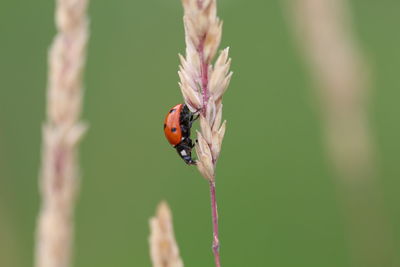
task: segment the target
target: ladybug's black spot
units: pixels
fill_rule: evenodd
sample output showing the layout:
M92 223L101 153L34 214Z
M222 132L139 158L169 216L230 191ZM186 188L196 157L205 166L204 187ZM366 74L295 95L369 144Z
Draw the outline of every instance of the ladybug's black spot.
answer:
M166 124L164 124L164 130L166 128Z
M175 110L176 109L171 109L169 112L169 113L173 113Z
M176 132L177 129L175 127L171 129L172 132Z

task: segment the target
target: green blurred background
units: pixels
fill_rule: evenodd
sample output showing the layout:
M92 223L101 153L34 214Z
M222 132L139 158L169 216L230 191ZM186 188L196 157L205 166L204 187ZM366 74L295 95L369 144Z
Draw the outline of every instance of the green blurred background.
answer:
M160 200L168 200L173 212L175 232L186 267L213 266L211 247L211 224L208 185L195 168L186 166L163 137L162 125L166 110L182 100L177 84L178 53L185 52L181 5L179 0L129 1L92 0L90 4L91 32L85 81L85 103L83 119L91 125L81 147L82 184L76 215L75 267L150 266L148 247L148 220ZM345 223L337 196L333 170L326 155L318 108L311 78L292 35L282 1L258 1L220 0L218 14L225 21L221 48L230 45L234 76L224 101L224 116L228 123L218 170L217 185L222 262L224 266L264 266L351 267ZM33 265L34 232L39 205L37 179L40 162L41 128L44 118L47 59L47 51L54 35L53 1L0 0L0 267L25 267ZM400 242L400 213L398 207L400 200L400 132L399 113L400 85L398 72L400 68L400 0L351 0L350 4L355 24L356 35L372 68L373 80L369 113L373 136L377 150L379 183L383 188L386 214L394 228L394 242Z

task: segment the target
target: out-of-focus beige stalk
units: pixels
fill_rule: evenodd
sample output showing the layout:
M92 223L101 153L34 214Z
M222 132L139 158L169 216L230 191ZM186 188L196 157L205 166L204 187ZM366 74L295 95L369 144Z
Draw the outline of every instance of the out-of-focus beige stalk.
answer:
M347 220L351 251L355 266L369 267L378 266L394 266L394 251L388 222L384 216L382 200L379 184L376 180L376 167L373 144L368 125L367 103L368 75L368 69L353 35L347 0L288 0L293 24L318 88L318 94L320 98L323 123L326 139L327 149L337 174L338 193Z
M151 232L149 240L150 246L150 254L153 266L154 267L182 267L184 266L179 254L179 249L175 239L174 234L171 212L166 202L161 202L158 206L156 216L150 219L150 230Z
M218 225L218 219L215 184L216 165L218 160L225 132L226 121L222 122L222 98L228 87L232 74L230 67L231 61L228 56L228 48L224 49L220 54L212 66L212 61L217 52L220 42L222 34L222 23L217 16L217 7L216 0L182 0L184 11L184 19L186 50L186 57L180 56L181 62L179 73L180 80L179 84L185 101L191 111L200 113L200 127L201 131L197 133L196 151L198 159L196 164L202 176L208 180L210 187L213 229L213 249L216 267L220 267Z
M87 127L79 121L82 107L83 88L82 83L82 73L85 62L85 54L88 37L87 0L57 0L55 17L57 33L49 53L49 64L47 98L47 120L43 128L42 164L40 178L40 189L42 200L37 228L36 257L36 267L68 267L71 263L71 254L73 239L73 221L74 205L79 183L79 171L77 159L77 145Z

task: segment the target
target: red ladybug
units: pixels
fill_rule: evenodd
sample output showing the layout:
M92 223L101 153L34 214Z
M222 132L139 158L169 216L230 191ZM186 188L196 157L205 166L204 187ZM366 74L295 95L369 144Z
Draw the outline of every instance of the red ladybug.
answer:
M196 164L195 160L192 159L191 154L192 148L195 146L190 138L190 132L192 124L197 118L194 117L194 113L190 111L186 104L178 104L169 110L164 122L164 132L166 137L170 144L174 146L177 151L179 155L187 164L192 165Z

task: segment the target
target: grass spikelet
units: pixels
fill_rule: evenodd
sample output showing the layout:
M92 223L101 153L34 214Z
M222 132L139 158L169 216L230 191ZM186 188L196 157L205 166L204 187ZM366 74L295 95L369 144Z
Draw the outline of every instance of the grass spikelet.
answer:
M179 254L179 251L174 235L171 212L166 202L161 202L158 206L156 216L150 219L150 228L151 232L149 240L150 246L150 251L153 267L182 267L184 266Z

